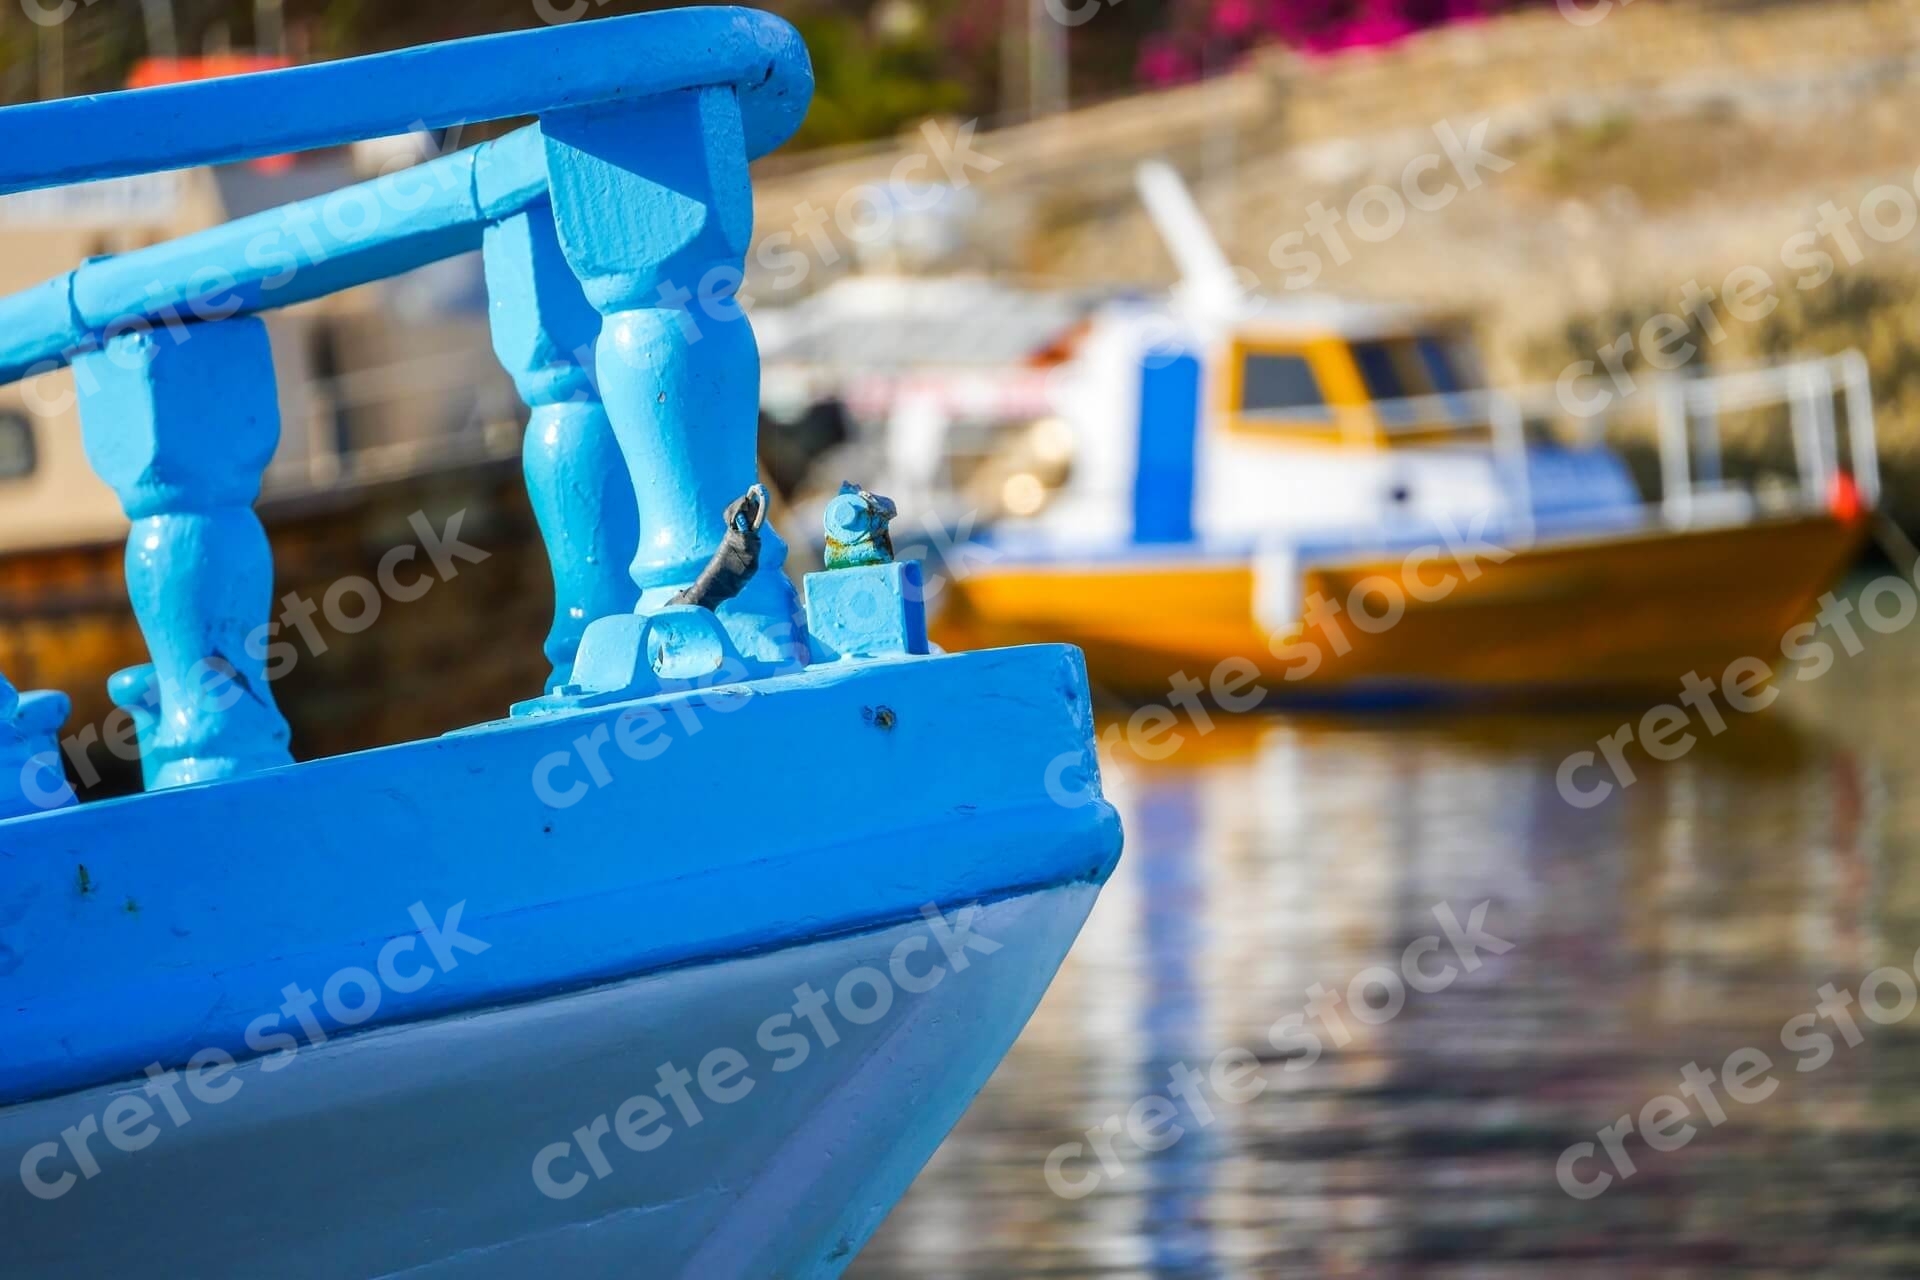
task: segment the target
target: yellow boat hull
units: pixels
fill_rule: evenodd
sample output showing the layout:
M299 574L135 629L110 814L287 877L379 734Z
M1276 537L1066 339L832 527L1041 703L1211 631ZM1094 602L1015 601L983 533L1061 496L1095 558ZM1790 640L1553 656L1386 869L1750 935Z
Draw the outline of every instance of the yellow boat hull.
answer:
M1484 697L1668 690L1688 671L1715 671L1739 656L1777 662L1783 633L1812 615L1817 601L1856 559L1868 531L1865 519L1816 514L1710 529L1641 531L1542 543L1494 564L1482 559L1476 577L1440 558L1419 569L1421 590L1403 591L1404 614L1377 632L1362 629L1346 611L1273 635L1257 622L1252 562L1161 562L989 565L943 588L933 638L950 649L1062 639L1084 648L1095 683L1116 694L1164 699L1176 674L1205 681L1224 660L1242 659L1258 671L1258 683L1275 697L1359 699L1393 694ZM1312 598L1348 603L1357 584L1373 576L1406 583L1404 555L1378 555L1302 568L1298 616L1306 618ZM1450 572L1455 584L1439 599L1419 600ZM1375 616L1390 614L1385 595L1367 595Z

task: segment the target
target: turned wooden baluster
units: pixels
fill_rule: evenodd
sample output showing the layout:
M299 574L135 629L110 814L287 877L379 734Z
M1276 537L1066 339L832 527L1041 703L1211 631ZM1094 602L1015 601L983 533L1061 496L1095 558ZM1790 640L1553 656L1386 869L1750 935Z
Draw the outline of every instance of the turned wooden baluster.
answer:
M85 449L96 472L114 489L132 523L126 559L128 593L148 646L159 691L158 718L142 747L154 753L145 770L155 788L230 777L290 762L287 725L275 705L263 670L273 581L270 547L252 505L279 436L279 413L267 330L257 318L238 318L171 331L123 333L74 361Z
M495 351L532 411L522 446L528 496L546 543L555 589L555 617L544 648L553 667L547 690L568 683L583 631L596 618L633 611L639 594L628 567L638 543L635 499L628 473L595 382L592 366L601 320L560 251L550 205L543 202L486 230L484 256Z
M598 385L632 481L639 513L640 547L631 567L641 614L656 611L696 578L724 536L724 511L755 482L760 361L751 326L734 299L751 230L752 203L740 109L731 87L683 91L635 103L578 109L543 117L552 203L561 247L603 321L597 348ZM805 661L806 650L795 590L782 572L787 548L769 525L763 529L758 572L742 592L716 610L743 656L781 664Z

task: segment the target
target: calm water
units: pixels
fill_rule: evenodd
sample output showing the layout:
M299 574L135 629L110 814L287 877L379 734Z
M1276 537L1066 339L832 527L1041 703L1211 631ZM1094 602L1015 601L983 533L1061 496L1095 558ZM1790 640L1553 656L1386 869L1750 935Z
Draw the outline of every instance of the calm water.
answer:
M1913 965L1920 920L1920 623L1787 694L1669 765L1644 761L1639 782L1584 812L1557 795L1556 766L1639 709L1538 717L1264 718L1194 738L1165 762L1109 761L1106 782L1128 821L1128 854L1046 1003L978 1102L849 1274L882 1278L1376 1276L1920 1276L1920 1016L1867 1030L1865 1041L1805 1075L1779 1041L1784 1022L1815 1009L1823 982L1852 992L1879 965ZM1374 1027L1345 1016L1352 1040L1299 1071L1266 1041L1270 1023L1304 1009L1316 982L1335 989L1437 930L1435 904L1466 912L1486 900L1486 929L1515 946ZM1753 1106L1726 1101L1725 1122L1666 1155L1629 1140L1638 1173L1583 1203L1562 1192L1554 1169L1563 1149L1678 1085L1690 1060L1714 1069L1744 1045L1769 1051L1780 1087ZM1123 1172L1077 1200L1053 1195L1043 1170L1049 1151L1167 1085L1173 1063L1205 1064L1232 1046L1258 1053L1266 1092L1239 1106L1205 1094L1215 1116L1155 1155L1115 1141ZM1066 1173L1100 1169L1091 1151Z

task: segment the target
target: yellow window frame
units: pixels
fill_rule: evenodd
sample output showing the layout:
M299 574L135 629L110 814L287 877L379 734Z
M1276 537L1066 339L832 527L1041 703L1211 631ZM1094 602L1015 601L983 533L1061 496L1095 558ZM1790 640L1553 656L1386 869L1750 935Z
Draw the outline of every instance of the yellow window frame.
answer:
M1311 445L1336 448L1379 448L1386 442L1347 339L1337 336L1280 339L1241 335L1227 341L1215 410L1228 433L1248 442L1272 445ZM1296 357L1304 360L1318 384L1326 414L1291 417L1280 413L1243 413L1245 363L1250 356Z

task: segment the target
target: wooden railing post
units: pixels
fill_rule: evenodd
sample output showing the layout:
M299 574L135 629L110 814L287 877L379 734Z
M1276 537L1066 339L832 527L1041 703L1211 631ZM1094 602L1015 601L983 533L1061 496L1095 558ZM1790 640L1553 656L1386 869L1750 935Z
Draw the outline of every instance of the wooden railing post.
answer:
M555 617L544 648L552 667L547 690L567 684L584 629L598 617L633 611L639 594L629 568L639 540L633 486L598 391L592 366L601 322L560 250L550 204L542 203L486 229L484 253L494 348L531 411L522 449L528 497L546 543L555 590Z
M753 214L742 117L735 90L729 87L678 91L638 102L568 110L543 117L552 205L564 254L604 321L597 347L598 385L633 483L641 538L631 572L640 592L637 612L652 613L693 582L722 542L725 510L757 481L759 357L751 326L736 301ZM787 549L769 524L762 532L758 571L742 592L716 609L740 653L753 660L784 664L805 661L805 634L794 589L782 571Z
M95 471L114 489L132 522L125 571L131 603L146 639L159 689L159 715L149 744L159 763L146 766L151 785L162 787L226 778L290 762L287 725L275 705L265 676L266 628L273 587L271 549L252 505L279 437L279 418L269 339L260 319L246 317L153 332L142 329L119 334L74 362L86 451Z

